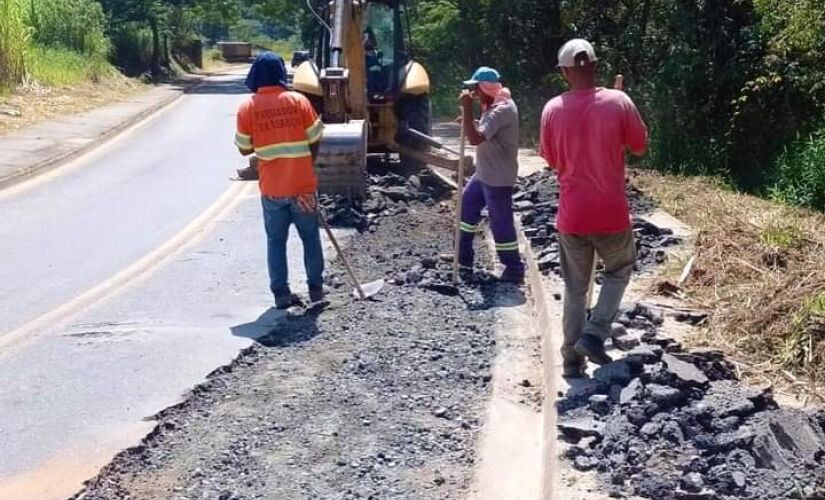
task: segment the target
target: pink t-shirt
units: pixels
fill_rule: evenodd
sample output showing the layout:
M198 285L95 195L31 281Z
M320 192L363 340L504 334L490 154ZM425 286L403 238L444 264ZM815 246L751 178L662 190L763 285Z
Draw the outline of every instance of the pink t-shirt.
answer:
M542 114L539 153L558 174L560 189L560 202L557 227L561 233L580 235L616 233L631 228L629 209L625 189L625 150L641 155L647 148L647 129L633 101L622 91L600 88L586 90L566 92L548 102Z

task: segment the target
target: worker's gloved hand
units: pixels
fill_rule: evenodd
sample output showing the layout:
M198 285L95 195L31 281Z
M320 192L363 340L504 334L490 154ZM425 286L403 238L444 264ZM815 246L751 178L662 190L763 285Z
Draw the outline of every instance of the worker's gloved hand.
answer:
M317 206L317 201L314 193L309 193L296 196L296 201L298 205L300 211L309 213L315 211Z

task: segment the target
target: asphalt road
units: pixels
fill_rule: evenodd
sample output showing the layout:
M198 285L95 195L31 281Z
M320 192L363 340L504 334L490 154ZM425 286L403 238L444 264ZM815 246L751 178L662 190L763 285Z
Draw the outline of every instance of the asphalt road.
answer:
M203 380L206 374L234 358L254 338L284 319L272 310L265 268L265 245L256 186L229 182L228 177L243 163L232 145L235 109L246 93L240 74L215 78L160 114L74 164L25 185L0 193L0 430L0 500L54 499L70 495L118 451L136 444L151 426L150 416L178 401L186 390ZM291 240L290 255L295 289L303 280L298 237Z

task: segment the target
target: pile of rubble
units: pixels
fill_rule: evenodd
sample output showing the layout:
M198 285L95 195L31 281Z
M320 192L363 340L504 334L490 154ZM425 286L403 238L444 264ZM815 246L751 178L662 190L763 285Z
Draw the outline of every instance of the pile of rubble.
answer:
M615 331L626 334L614 340L614 346L627 351L622 359L595 370L593 378L572 382L572 387L558 402L561 436L572 445L564 453L577 470L595 470L612 497L625 498L633 495L657 500L798 499L825 499L825 411L813 412L779 408L768 387L752 388L739 382L732 367L720 352L709 350L685 351L678 342L656 335L663 316L642 305L624 310Z
M540 271L546 275L552 273L560 275L558 232L555 224L558 211L559 189L555 175L545 170L524 178L520 180L514 198L514 208L520 214L523 230L535 253ZM664 248L680 244L681 240L673 235L672 230L659 227L639 217L654 210L651 201L633 188L629 187L628 192L633 218L633 228L636 235L637 259L635 270L639 271L664 262L667 258Z
M449 190L427 169L408 177L392 173L369 176L367 197L363 200L354 200L348 197L321 195L319 201L322 210L330 224L337 227L351 227L363 232L374 228L380 218L402 214L408 211L411 202L419 202L431 205L444 196Z

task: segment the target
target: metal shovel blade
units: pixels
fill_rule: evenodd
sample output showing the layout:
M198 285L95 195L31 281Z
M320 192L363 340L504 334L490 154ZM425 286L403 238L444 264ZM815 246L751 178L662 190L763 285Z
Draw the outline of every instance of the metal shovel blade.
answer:
M353 289L352 293L355 298L363 300L369 299L381 292L387 282L383 279L382 279L359 285L363 293L364 297L362 298L359 293L358 289Z

